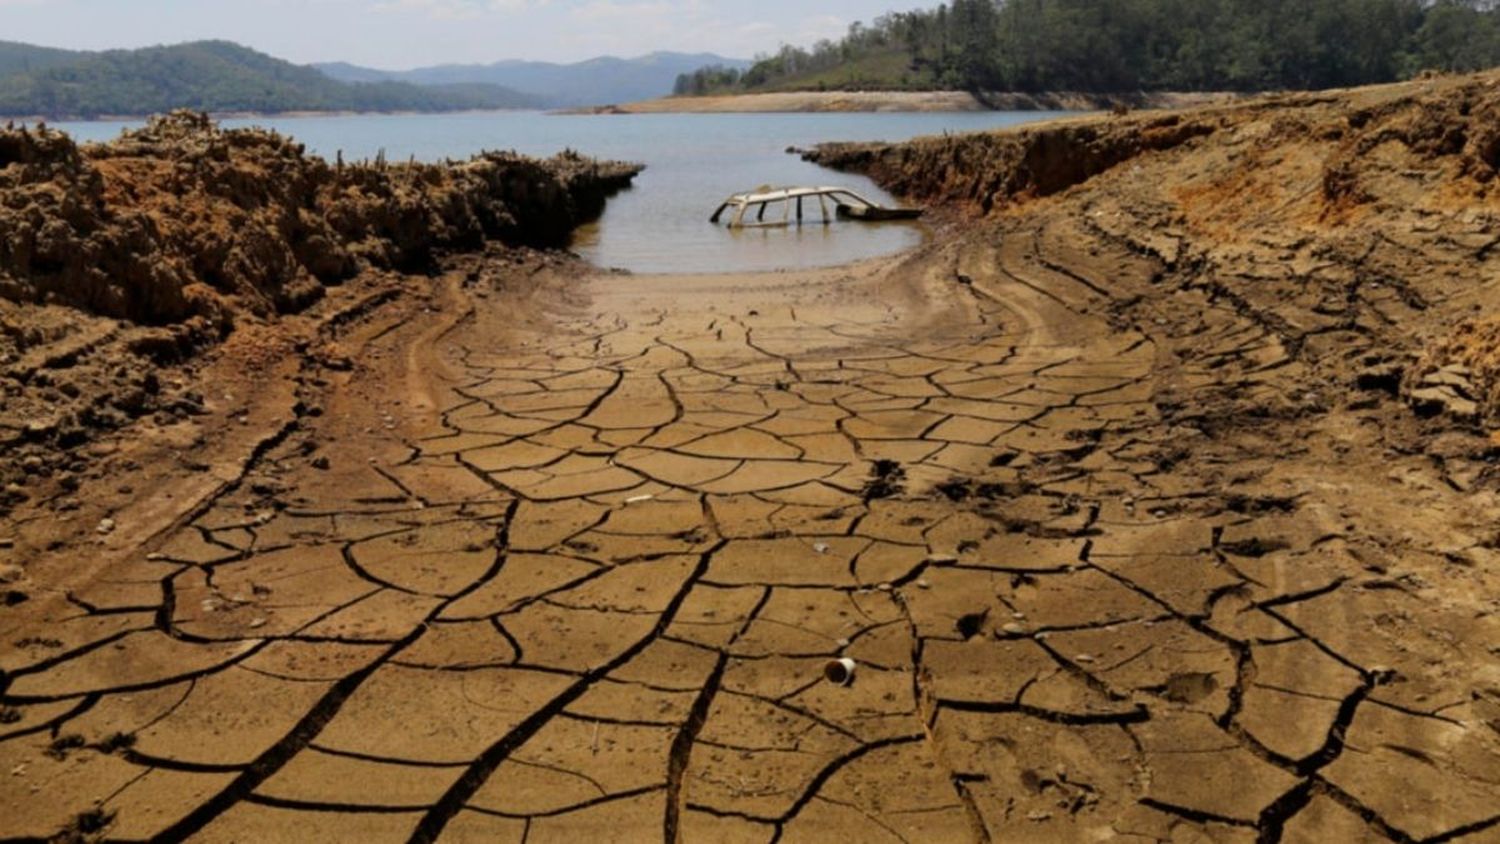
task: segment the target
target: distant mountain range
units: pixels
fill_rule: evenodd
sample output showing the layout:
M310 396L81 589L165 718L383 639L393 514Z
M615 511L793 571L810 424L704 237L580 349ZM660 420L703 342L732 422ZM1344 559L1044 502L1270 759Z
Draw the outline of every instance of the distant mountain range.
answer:
M210 112L371 111L441 112L476 109L531 108L595 105L652 98L670 93L678 75L714 63L743 69L749 64L709 54L656 53L634 59L603 57L574 64L510 61L487 65L449 65L405 71L384 71L340 63L299 66L228 41L206 41L130 50L74 51L0 41L0 117L84 118L151 114L184 108Z
M708 53L693 54L658 52L632 59L602 57L572 64L523 61L505 61L484 65L443 65L404 71L385 71L343 63L328 63L312 65L331 77L345 82L362 83L398 81L423 85L446 84L485 84L500 85L539 99L549 106L578 106L612 104L653 98L670 94L679 75L715 64L744 71L752 64L748 61L732 59Z
M313 68L296 65L227 41L203 41L164 47L96 52L75 52L0 41L0 116L40 116L54 119L159 113L183 107L207 112L370 111L404 111L433 112L479 109L539 107L541 100L500 86L480 83L421 85L392 80L356 84L335 80Z

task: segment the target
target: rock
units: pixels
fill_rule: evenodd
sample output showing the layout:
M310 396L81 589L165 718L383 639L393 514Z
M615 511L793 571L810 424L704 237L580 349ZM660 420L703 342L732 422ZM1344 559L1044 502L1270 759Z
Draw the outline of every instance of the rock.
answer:
M1450 387L1466 398L1472 398L1474 394L1474 389L1465 369L1462 375L1449 371L1449 366L1435 372L1424 375L1421 380L1422 385L1434 387Z
M1408 400L1419 414L1434 415L1444 413L1464 419L1475 419L1478 414L1478 406L1476 402L1461 396L1450 386L1439 386L1415 389L1409 393Z
M1003 625L1001 629L1004 633L1013 636L1020 636L1026 634L1027 628L1022 624L1015 622L1010 622Z
M325 455L320 455L311 462L312 467L316 469L326 471L331 468L331 460Z
M101 535L106 535L112 533L116 527L116 522L111 518L102 518L96 527L96 532Z
M56 433L60 425L60 421L55 419L35 419L27 422L22 429L26 438L33 440L41 440L49 437Z

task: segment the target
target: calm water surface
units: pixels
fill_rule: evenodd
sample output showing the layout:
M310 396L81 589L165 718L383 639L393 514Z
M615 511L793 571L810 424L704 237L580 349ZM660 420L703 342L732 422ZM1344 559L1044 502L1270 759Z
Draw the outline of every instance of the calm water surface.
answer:
M808 224L782 229L731 230L707 223L708 215L730 194L765 185L843 185L883 203L893 200L866 178L815 167L784 151L790 146L806 147L822 141L902 141L916 136L996 128L1060 116L1054 112L696 115L554 115L532 112L497 112L444 115L365 115L262 118L224 121L225 127L264 126L293 137L329 160L341 151L347 160L370 158L383 150L390 161L464 159L484 149L509 149L544 157L567 147L592 156L646 163L632 188L612 198L602 219L578 232L573 248L598 265L642 272L703 272L764 270L826 266L895 252L919 243L924 231L920 223L821 223L815 213ZM81 140L108 140L133 123L93 122L56 124Z

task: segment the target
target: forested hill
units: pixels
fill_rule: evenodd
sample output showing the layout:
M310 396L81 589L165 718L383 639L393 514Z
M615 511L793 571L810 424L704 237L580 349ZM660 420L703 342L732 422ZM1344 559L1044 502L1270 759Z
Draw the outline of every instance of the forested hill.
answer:
M16 73L32 72L79 61L89 55L83 52L43 47L16 42L0 41L0 76Z
M495 84L537 97L549 106L583 106L627 102L663 96L671 91L679 73L712 64L726 65L741 70L747 69L751 63L706 53L687 54L668 52L655 52L632 58L602 56L571 64L510 60L487 64L449 64L403 71L376 70L343 63L318 64L313 66L334 78L349 82L400 81L424 85L452 83L482 83Z
M162 47L80 54L0 41L0 116L91 117L102 115L140 115L184 108L212 112L249 111L271 113L293 111L416 111L427 112L535 106L535 99L500 86L477 84L421 86L401 82L347 83L335 80L312 68L295 65L229 42L209 41Z
M809 48L786 46L774 55L760 56L748 71L710 67L678 78L677 94L833 89L1126 92L1131 91L1247 91L1326 88L1394 81L1428 70L1475 70L1500 65L1500 10L1494 0L953 0L934 9L884 15L867 25L855 23L842 41L823 41Z

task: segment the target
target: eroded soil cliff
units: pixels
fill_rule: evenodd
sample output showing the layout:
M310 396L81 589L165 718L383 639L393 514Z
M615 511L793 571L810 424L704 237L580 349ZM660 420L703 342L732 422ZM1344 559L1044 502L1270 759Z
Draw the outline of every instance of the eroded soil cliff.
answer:
M1403 385L1405 394L1425 409L1500 428L1500 394L1494 371L1494 251L1500 207L1500 75L1428 79L1403 86L1269 98L1234 106L1067 121L1013 132L928 138L905 144L826 144L804 156L823 165L866 172L891 190L916 199L1013 222L1035 213L1033 200L1065 193L1048 211L1077 213L1086 229L1161 260L1161 284L1234 302L1298 350L1298 364L1316 367L1328 387ZM1117 307L1122 320L1140 317L1129 304Z
M109 143L81 147L56 130L17 128L0 129L0 488L0 510L30 494L28 480L72 472L82 461L66 452L133 419L160 414L162 422L203 411L203 397L170 367L229 337L237 325L252 333L320 302L331 287L401 273L429 273L441 255L487 247L540 248L563 246L576 226L600 213L606 196L627 184L640 168L562 155L543 161L507 153L489 153L452 165L325 162L288 138L258 130L220 130L205 116L184 112L158 119ZM263 343L286 348L308 340L260 330Z

